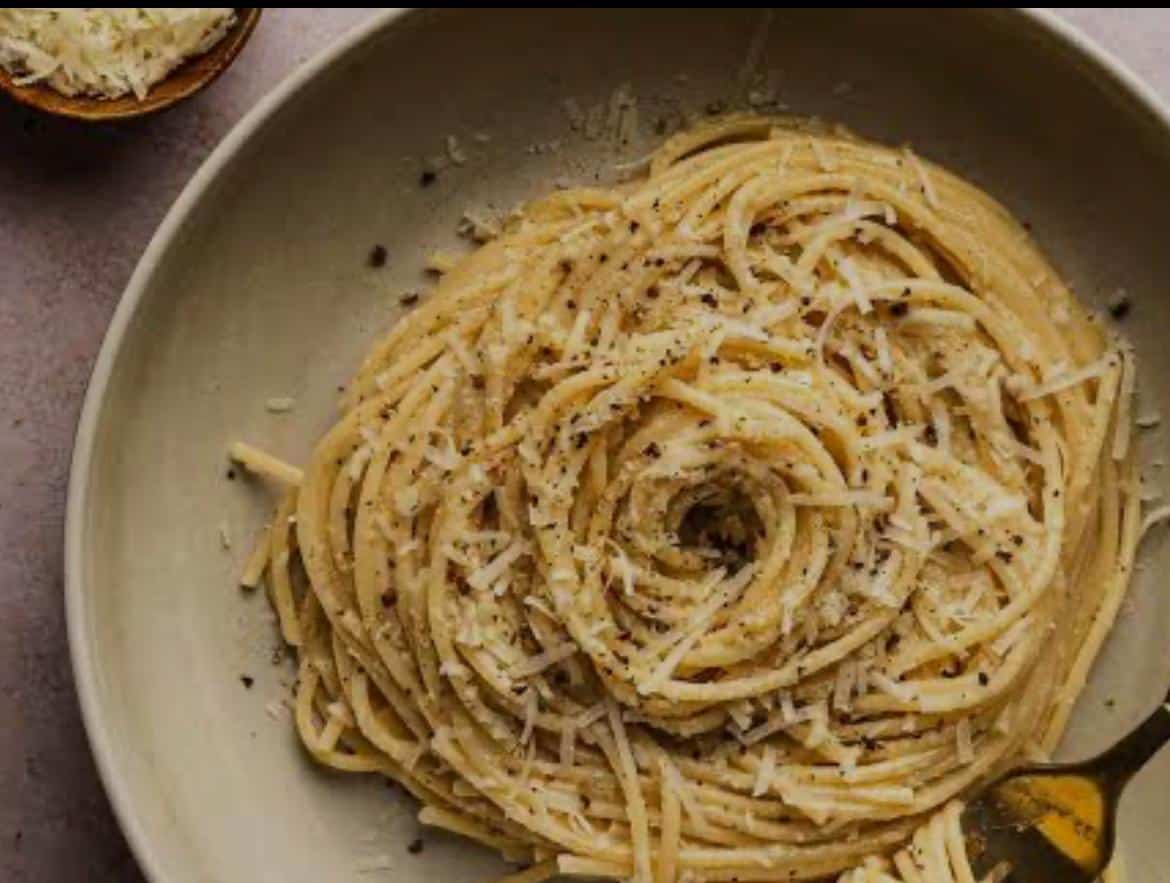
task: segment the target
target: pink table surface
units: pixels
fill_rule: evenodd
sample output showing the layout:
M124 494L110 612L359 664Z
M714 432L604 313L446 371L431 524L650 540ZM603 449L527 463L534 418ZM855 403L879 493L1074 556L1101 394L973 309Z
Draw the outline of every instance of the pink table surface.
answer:
M137 883L142 880L108 807L85 740L70 671L62 603L62 537L67 473L76 421L91 368L114 307L150 235L191 174L236 121L282 78L343 32L374 14L376 9L269 9L241 61L207 92L163 116L116 127L88 127L50 120L0 99L0 881L46 883L81 881ZM1165 96L1170 94L1170 12L1154 9L1060 9L1061 14L1120 57Z

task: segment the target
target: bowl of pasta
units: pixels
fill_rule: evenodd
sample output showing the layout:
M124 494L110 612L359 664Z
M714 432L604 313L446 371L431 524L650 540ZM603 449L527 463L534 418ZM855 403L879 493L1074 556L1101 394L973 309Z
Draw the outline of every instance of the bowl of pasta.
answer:
M1170 259L1158 238L1170 176L1170 123L1160 102L1123 68L1048 14L1003 10L442 10L388 11L307 65L242 121L186 187L139 264L101 350L78 433L67 516L67 600L74 665L89 736L114 808L151 881L597 879L649 881L971 880L961 806L997 775L1027 762L1089 756L1118 738L1166 692L1170 604L1154 577L1170 563L1160 499L1170 359L1161 343ZM1154 879L1167 854L1160 834L1170 759L1144 771L1122 808L1120 860L1134 879Z

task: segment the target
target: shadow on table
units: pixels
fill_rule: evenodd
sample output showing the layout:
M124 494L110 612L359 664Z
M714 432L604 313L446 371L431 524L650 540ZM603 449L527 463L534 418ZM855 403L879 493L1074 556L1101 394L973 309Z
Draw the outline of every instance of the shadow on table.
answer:
M92 179L94 174L126 159L127 147L141 136L144 120L129 126L117 126L106 123L87 123L54 117L0 97L0 143L5 147L0 153L0 174L15 173L45 178L76 175Z
M137 172L139 164L150 165L163 154L180 154L188 160L197 161L208 154L223 134L223 121L212 123L200 96L173 108L150 116L118 122L86 122L56 117L22 105L4 96L0 97L0 185L10 184L26 192L47 189L53 191L71 189L80 185L89 190L111 178L126 179ZM3 201L3 190L0 186L0 205Z

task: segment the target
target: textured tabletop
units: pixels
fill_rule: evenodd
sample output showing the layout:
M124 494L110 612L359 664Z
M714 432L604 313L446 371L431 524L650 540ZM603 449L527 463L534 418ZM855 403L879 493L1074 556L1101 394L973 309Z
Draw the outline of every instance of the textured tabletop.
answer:
M269 9L242 59L215 86L170 114L118 127L83 127L49 120L0 100L0 627L0 881L135 883L142 880L112 817L85 742L70 673L62 605L62 540L66 479L75 424L90 370L115 304L153 230L194 170L232 125L284 76L341 33L376 12L368 9ZM1170 98L1170 14L1164 10L1070 9L1059 12L1114 53Z

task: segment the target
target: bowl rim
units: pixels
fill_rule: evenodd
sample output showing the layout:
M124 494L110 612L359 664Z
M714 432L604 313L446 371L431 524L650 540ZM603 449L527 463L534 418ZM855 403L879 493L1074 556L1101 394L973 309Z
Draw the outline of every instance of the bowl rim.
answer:
M99 698L97 667L85 604L85 514L89 506L90 479L96 433L113 368L134 315L161 260L187 217L217 176L257 131L301 90L356 47L413 11L410 7L386 10L353 27L289 74L238 121L196 171L167 212L139 260L116 307L93 366L76 429L68 480L64 541L64 592L68 643L84 728L100 779L115 816L144 877L151 883L168 883L176 879L148 835L125 770L124 752L113 741ZM1051 37L1089 63L1096 75L1113 82L1161 126L1170 141L1170 105L1125 63L1054 12L1045 9L1016 7L1000 10L1017 25Z

